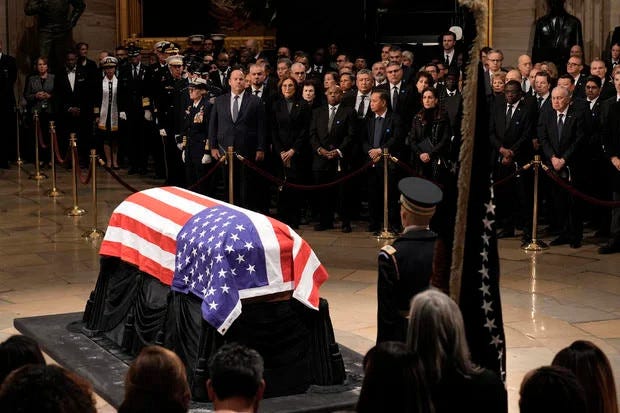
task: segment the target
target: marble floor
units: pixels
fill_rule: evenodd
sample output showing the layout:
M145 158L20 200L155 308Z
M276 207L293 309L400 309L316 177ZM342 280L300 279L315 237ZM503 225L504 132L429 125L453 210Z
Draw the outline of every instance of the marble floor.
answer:
M82 311L89 293L93 288L99 271L98 242L83 239L82 234L95 226L104 230L112 209L130 193L102 170L98 169L98 222L94 224L90 186L78 185L78 205L89 212L82 217L69 217L64 212L73 206L70 173L64 169L57 171L57 188L65 192L64 196L52 198L45 193L52 187L49 179L38 181L29 179L34 166L27 164L19 168L14 165L8 170L0 170L0 341L15 333L13 318L27 316ZM597 254L597 244L587 236L583 247L576 250L565 247L555 247L539 254L527 254L521 251L517 239L500 240L501 274L501 288L507 347L507 383L511 413L518 412L518 388L524 374L537 366L549 364L557 351L577 339L591 340L603 349L611 361L616 375L616 385L620 384L620 254L602 256ZM314 232L310 226L302 226L299 232L308 240L330 273L330 280L322 287L321 295L329 300L337 341L363 354L373 345L376 333L376 273L377 241L364 232L365 227L360 222L349 235L338 231ZM143 189L158 185L159 181L137 176L127 176L127 170L121 170L120 175L136 188ZM113 408L99 399L100 412L114 412Z

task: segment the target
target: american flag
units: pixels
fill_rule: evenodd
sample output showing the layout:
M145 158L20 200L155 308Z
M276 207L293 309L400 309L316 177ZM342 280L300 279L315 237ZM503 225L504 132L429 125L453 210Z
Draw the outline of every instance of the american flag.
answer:
M163 187L150 189L133 194L117 207L113 213L100 251L102 255L116 256L152 275L178 292L193 294L202 299L202 317L223 335L241 312L241 299L266 295L286 291L293 291L293 297L311 308L318 309L320 285L327 279L327 273L307 242L285 224L269 217L176 187Z

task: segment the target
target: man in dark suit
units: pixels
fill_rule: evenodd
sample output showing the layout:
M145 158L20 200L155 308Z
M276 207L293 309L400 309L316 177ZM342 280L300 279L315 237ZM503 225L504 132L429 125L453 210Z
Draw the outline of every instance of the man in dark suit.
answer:
M453 70L459 71L461 69L460 65L461 65L463 61L463 57L461 53L456 50L456 33L449 31L445 31L441 36L441 49L437 57L438 61L444 64L448 71Z
M616 74L613 80L616 91L616 96L611 98L604 103L602 126L602 137L605 155L611 165L609 169L608 178L611 178L612 199L615 201L620 201L620 74ZM620 208L613 208L612 213L610 231L610 237L606 245L600 247L598 251L601 254L607 254L620 252Z
M585 98L585 80L587 76L581 73L583 68L583 62L581 58L577 56L571 56L568 61L566 67L566 71L573 79L573 91L572 96L578 98Z
M607 72L611 74L613 70L616 66L620 65L620 41L618 42L612 42L612 44L610 50L610 56L608 60L606 62L607 68Z
M310 141L313 152L312 169L315 183L319 185L335 180L341 172L348 170L345 166L351 159L351 146L355 132L356 113L352 108L341 103L343 92L338 86L332 86L326 91L327 103L313 110L310 128ZM350 219L350 208L346 205L347 201L342 183L341 188L331 187L323 191L318 198L320 223L313 228L318 231L333 228L334 213L338 204L340 205L342 225L341 230L346 233L351 232Z
M387 149L390 154L398 157L400 151L404 145L404 131L400 116L396 113L388 110L389 93L385 90L377 89L371 93L370 108L373 114L366 123L364 138L362 144L363 150L375 164L368 171L368 198L370 221L368 231L378 233L383 219L383 150ZM397 194L395 180L396 172L391 162L388 172L389 176L388 199L388 210L389 220L388 225L395 229L399 227L400 222L398 214Z
M536 117L535 107L527 104L518 81L512 80L506 84L503 99L497 99L491 113L489 128L489 135L493 151L491 160L497 180L507 176L530 161L532 157L532 149L531 140L533 136L534 121ZM531 226L530 205L532 197L529 190L531 182L531 176L524 171L502 187L497 187L496 192L498 208L498 217L503 218L503 230L497 237L511 237L515 235L515 226L521 225L524 229L522 243L528 243L531 239Z
M67 148L69 133L76 133L80 143L78 147L80 154L80 159L86 166L90 148L95 148L92 135L93 125L92 111L92 100L93 89L88 77L87 69L83 66L77 65L77 54L73 51L68 51L65 56L65 70L57 74L54 85L54 93L57 103L57 108L59 112L57 133L60 152L64 154Z
M538 136L547 160L551 163L553 171L564 180L579 188L580 171L578 170L581 160L579 150L583 140L584 134L582 113L570 103L569 91L562 87L555 87L552 92L552 110L545 111L540 114L538 125ZM550 245L557 245L570 244L571 248L577 248L581 247L583 232L583 224L577 200L562 188L554 184L552 188L553 204L559 221L564 227L558 238L551 241Z
M377 343L388 341L405 341L407 329L410 301L414 295L429 288L431 279L437 234L428 229L437 204L442 200L442 191L435 183L416 177L407 177L398 182L398 188L402 194L400 198L400 215L404 231L393 243L382 248L378 258L377 303Z
M265 112L259 98L245 92L244 73L240 70L232 70L229 80L230 92L217 97L213 106L209 126L209 137L212 157L217 161L226 151L231 145L236 153L251 161L260 163L264 160L265 142ZM235 159L234 188L234 204L250 209L257 210L258 202L255 189L255 173ZM227 185L233 184L227 181Z
M403 80L403 70L401 65L391 61L387 66L386 71L388 82L376 88L386 90L389 94L388 106L391 111L398 114L405 128L410 128L415 111L416 103L416 95L413 91L412 87L405 84Z
M128 50L129 64L121 71L119 80L122 84L126 91L126 96L128 100L124 106L127 110L126 117L127 134L126 135L130 167L128 174L134 174L136 173L145 174L147 167L147 152L144 150L147 145L146 135L153 119L152 112L151 84L150 80L152 77L151 69L141 63L141 50L131 46ZM181 111L185 108L179 108Z
M5 169L9 167L9 152L16 153L10 148L15 148L15 138L14 125L16 124L15 117L15 100L14 87L17 77L16 59L6 54L3 49L2 41L0 38L0 123L5 129L3 135L0 139L0 167Z
M601 80L601 87L600 98L604 101L614 96L615 96L616 92L614 87L608 76L607 69L604 61L600 59L594 59L591 63L590 68L592 76L598 76Z
M209 79L212 81L213 85L221 90L223 94L227 93L230 89L229 82L228 82L231 70L229 56L226 52L222 52L217 55L216 63L217 69L209 73Z

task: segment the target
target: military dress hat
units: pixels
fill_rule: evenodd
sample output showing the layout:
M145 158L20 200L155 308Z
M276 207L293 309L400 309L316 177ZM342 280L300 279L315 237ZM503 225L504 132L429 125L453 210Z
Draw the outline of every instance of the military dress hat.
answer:
M189 85L189 88L205 90L207 89L207 81L201 77L197 77L197 78L192 79Z
M170 66L182 66L183 64L183 56L178 54L174 54L176 55L169 56L166 60L166 63Z
M118 62L117 58L110 56L103 58L100 63L100 66L104 68L116 67L118 64Z
M433 215L437 204L442 200L443 196L442 190L433 182L417 177L407 177L399 181L398 188L401 194L400 199L401 206L413 214L424 216L429 216Z
M129 47L128 50L128 57L135 57L139 56L141 52L141 48L137 47L133 46L135 47Z
M166 50L165 49L169 47L170 43L171 42L165 41L160 41L156 43L155 42L154 49L157 51L161 53L162 53Z
M179 54L179 49L177 45L173 43L169 42L167 42L167 44L163 46L162 51L162 52L167 54L170 55L175 55Z
M188 43L193 44L201 44L204 42L205 36L201 34L196 34L188 37Z

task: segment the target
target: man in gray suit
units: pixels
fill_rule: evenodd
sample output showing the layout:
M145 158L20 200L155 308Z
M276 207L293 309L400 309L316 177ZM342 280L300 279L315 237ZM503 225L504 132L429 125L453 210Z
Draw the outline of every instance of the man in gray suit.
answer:
M244 73L240 70L233 70L229 77L230 92L217 97L214 104L209 124L209 137L212 157L217 160L225 153L227 147L232 146L236 153L253 162L261 163L264 159L265 143L265 110L258 97L245 92ZM257 174L235 159L234 164L234 196L235 204L253 210L257 210L257 191L254 191ZM226 176L227 187L231 184Z

